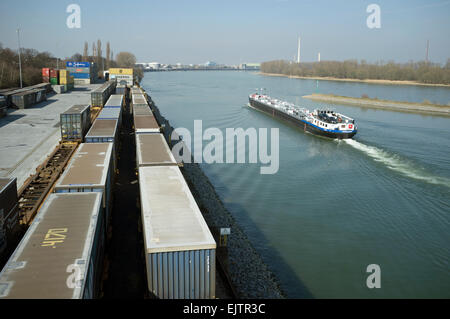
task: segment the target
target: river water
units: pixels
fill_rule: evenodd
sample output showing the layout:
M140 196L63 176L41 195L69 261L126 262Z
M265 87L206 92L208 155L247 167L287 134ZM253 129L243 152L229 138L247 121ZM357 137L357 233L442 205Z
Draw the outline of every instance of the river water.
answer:
M171 125L186 128L193 132L194 120L202 120L203 130L214 126L225 132L225 128L279 128L279 171L272 175L260 175L261 164L200 164L220 197L279 280L290 298L450 298L450 118L445 118L321 103L303 99L303 95L314 93L331 93L339 95L360 97L363 93L371 97L419 102L426 100L446 104L450 102L450 89L432 87L392 86L270 77L248 72L227 71L147 72L142 83ZM268 94L312 109L323 104L356 119L359 130L353 140L339 141L319 138L247 107L248 97L256 88L266 88ZM366 282L368 276L367 265L379 264L381 288L368 289Z

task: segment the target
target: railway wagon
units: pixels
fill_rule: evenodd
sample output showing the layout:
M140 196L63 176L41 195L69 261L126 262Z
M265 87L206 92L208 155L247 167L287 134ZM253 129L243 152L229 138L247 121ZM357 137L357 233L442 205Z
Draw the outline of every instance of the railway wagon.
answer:
M105 223L108 228L110 218L112 199L112 190L114 175L114 170L112 154L113 148L113 143L82 143L74 154L62 176L56 182L54 188L55 193L97 192L103 193L102 201L105 212Z
M16 232L19 226L18 207L17 182L17 178L0 178L0 258L2 253L7 246L8 242Z
M109 98L104 107L106 108L110 107L111 108L119 108L123 107L124 102L124 98L123 95L119 94L112 94Z
M154 134L152 133L148 134L143 133L143 134L135 134L136 144L136 162L138 166L163 166L178 165L162 134Z
M91 125L91 120L90 109L89 105L74 105L64 112L60 114L60 121L61 137L62 141L78 141L82 142Z
M215 275L216 269L215 262L216 244L180 170L177 166L152 166L148 167L139 167L139 179L142 223L144 240L148 290L156 296L162 299L204 299L215 298Z
M100 193L73 193L71 194L50 194L24 236L0 274L0 298L25 299L89 299L98 297L99 286L101 277L105 239L105 229L102 216L103 212Z

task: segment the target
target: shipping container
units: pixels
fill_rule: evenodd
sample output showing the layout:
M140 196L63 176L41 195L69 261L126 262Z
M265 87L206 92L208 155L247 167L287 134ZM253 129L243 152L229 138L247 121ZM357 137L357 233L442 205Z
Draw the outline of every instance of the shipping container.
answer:
M85 143L102 143L109 142L113 143L117 140L118 128L118 121L114 119L96 119L93 124L91 128L85 137Z
M75 194L50 194L39 211L20 243L10 258L0 274L0 298L21 299L92 299L98 297L103 265L105 238L105 228L100 193L79 193Z
M123 95L118 94L114 94L110 96L107 102L104 107L107 108L116 108L114 107L120 108L123 106L124 100Z
M134 94L143 94L142 90L138 87L134 86L131 88L131 92L134 96Z
M39 103L47 100L46 91L46 89L38 88L34 89L33 90L35 94L35 103Z
M148 104L147 100L143 94L133 94L132 97L132 103L135 104Z
M70 74L69 70L65 69L61 69L60 71L59 69L60 77L66 77L70 76Z
M119 84L116 86L116 90L115 93L118 94L124 95L126 93L127 89L126 85L123 85Z
M74 80L74 84L77 85L88 85L92 83L90 82L94 82L90 80L92 79L79 79L75 78Z
M28 90L28 91L18 93L11 96L11 104L17 108L21 109L28 108L35 104L36 102L36 94L32 90Z
M103 206L105 210L105 222L108 227L110 217L112 198L112 194L111 190L114 176L112 157L113 147L113 143L82 143L73 156L63 174L57 181L54 187L54 193L61 193L88 192L98 192L103 193Z
M135 115L133 116L134 120L135 134L146 133L158 133L161 131L159 126L154 116L153 115L149 116L150 115Z
M85 73L90 74L92 71L93 70L89 67L66 67L66 70L70 72L72 75L78 73Z
M81 67L89 68L93 65L89 62L77 62L69 61L67 62L66 63L66 68L71 67L76 67L80 68Z
M122 118L122 109L120 108L103 108L97 117L97 119L113 119L118 120L118 124L119 128L121 126Z
M110 68L109 71L110 75L133 75L133 69L131 68Z
M17 183L16 178L0 178L0 254L3 252L11 238L13 237L18 230L19 225L18 208L18 204Z
M163 166L178 165L163 135L161 134L156 134L151 133L147 134L135 134L136 144L136 162L138 166Z
M91 75L88 73L72 73L72 76L74 76L74 79L91 79Z
M88 131L91 125L90 106L88 105L74 105L66 111L60 115L61 139L64 141L83 141L84 137Z
M110 77L110 79L118 83L118 84L131 86L134 82L134 77L131 75L121 75L111 74Z
M50 69L50 78L59 78L59 70L55 69Z
M44 89L45 91L45 93L50 93L52 92L52 88L50 83L41 83L28 87L31 89Z
M50 77L50 68L42 68L42 76L49 77Z
M106 82L95 90L91 92L91 104L92 106L103 107L109 98L111 94L115 91L116 83L111 81L107 81L109 82Z
M97 119L93 123L91 128L85 137L85 143L113 143L113 150L112 154L114 167L112 168L115 172L117 165L117 157L119 146L118 134L119 134L118 124L118 120L114 119Z
M153 116L153 113L148 104L134 104L132 107L132 113L138 116L138 115L142 115Z
M66 89L67 89L65 85L53 85L51 86L54 92L58 94L66 93Z
M190 299L215 298L215 254L216 244L206 223L192 195L186 182L177 166L156 166L154 167L139 167L139 180L141 207L141 214L144 240L148 288L151 293L162 299Z

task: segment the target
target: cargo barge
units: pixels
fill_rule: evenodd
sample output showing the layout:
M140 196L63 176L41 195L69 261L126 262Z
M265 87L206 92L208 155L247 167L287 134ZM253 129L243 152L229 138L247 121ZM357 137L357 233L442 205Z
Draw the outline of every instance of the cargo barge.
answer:
M329 110L316 110L310 111L307 109L299 107L291 103L273 98L266 95L256 93L249 96L249 106L276 117L291 123L307 132L320 136L336 139L345 139L352 138L357 132L357 127L355 124L355 120L342 114Z

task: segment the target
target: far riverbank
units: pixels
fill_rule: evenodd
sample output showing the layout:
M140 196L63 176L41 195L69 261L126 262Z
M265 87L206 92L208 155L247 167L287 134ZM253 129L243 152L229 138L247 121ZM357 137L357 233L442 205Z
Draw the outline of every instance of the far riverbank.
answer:
M363 80L359 79L341 78L327 77L309 77L290 75L259 72L258 74L268 76L273 76L293 78L304 79L322 80L327 81L353 82L367 83L369 84L392 85L405 85L424 86L439 87L443 87L450 88L450 85L444 84L430 84L411 81L401 81L383 80L367 79Z
M342 104L367 108L382 109L403 112L416 113L430 115L450 117L450 106L427 103L415 103L400 101L383 100L367 98L358 98L343 96L339 96L331 94L312 94L303 96L303 98L324 102Z

